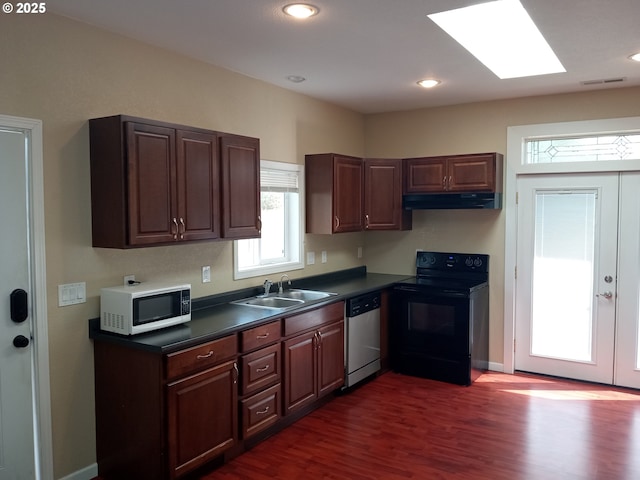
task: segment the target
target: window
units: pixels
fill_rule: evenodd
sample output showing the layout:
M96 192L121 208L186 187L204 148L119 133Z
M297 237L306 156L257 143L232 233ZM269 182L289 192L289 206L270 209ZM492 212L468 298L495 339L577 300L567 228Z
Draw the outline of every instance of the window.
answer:
M260 173L261 191L261 238L238 240L234 242L234 278L239 279L303 268L302 257L302 244L303 238L302 225L303 167L300 165L262 160Z
M577 137L563 137L543 139L529 139L525 141L526 149L526 163L551 163L585 161L606 161L636 159L640 159L640 134L603 134Z

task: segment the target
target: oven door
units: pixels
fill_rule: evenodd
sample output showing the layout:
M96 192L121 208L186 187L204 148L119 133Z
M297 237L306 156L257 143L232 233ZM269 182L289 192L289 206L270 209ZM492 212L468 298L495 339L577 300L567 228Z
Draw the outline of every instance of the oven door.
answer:
M398 285L394 291L394 300L396 313L393 320L393 335L394 347L402 351L417 351L424 354L446 358L458 358L470 355L470 311L469 306L470 302L468 293L455 290L424 289L419 287Z

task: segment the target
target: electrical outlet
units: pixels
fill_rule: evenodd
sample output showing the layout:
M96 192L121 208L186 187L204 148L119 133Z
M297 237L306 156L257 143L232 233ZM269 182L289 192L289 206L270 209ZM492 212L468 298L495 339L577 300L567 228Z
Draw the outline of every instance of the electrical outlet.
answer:
M363 254L363 249L360 245L357 249L357 258L362 258Z
M311 265L315 264L315 252L307 252L307 265Z
M135 284L135 275L125 275L123 278L124 286L129 286Z
M322 251L321 254L321 262L323 263L327 263L327 253L326 251Z
M209 283L211 280L211 267L209 266L203 266L202 269L202 283Z

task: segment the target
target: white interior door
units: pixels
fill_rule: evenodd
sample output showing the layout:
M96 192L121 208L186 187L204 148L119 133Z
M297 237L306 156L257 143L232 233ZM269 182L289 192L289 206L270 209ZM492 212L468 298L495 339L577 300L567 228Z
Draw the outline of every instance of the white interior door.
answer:
M0 275L0 480L36 479L34 449L34 416L32 354L32 327L31 314L22 323L12 320L10 296L13 292L20 289L28 295L28 312L32 311L31 294L29 224L30 213L27 188L30 183L27 168L28 164L25 131L5 129L0 126L0 216L2 223L0 230L0 262L2 275ZM20 302L19 291L14 297L17 306ZM16 319L20 319L18 312L14 309Z
M518 180L518 218L515 367L521 370L604 383L613 383L615 325L616 321L616 287L618 212L618 173L600 174L544 175L521 176Z
M640 172L635 172L621 174L620 183L619 261L617 301L618 305L618 317L616 339L615 380L616 385L640 388L640 351L639 347L640 337Z

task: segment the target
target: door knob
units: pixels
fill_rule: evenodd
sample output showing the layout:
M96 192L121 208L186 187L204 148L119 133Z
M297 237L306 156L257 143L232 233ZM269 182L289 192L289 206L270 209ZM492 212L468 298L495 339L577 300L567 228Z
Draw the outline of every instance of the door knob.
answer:
M13 345L17 348L24 348L28 346L30 342L28 338L22 335L17 335L13 340Z
M607 299L611 299L613 296L613 295L611 291L607 291L600 294L598 294L595 296L602 297L603 297Z

